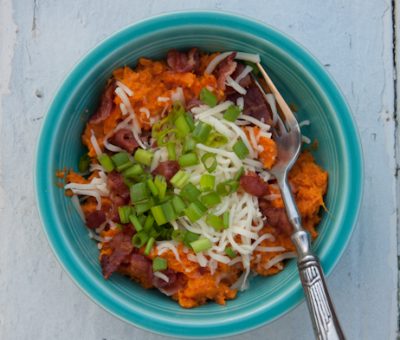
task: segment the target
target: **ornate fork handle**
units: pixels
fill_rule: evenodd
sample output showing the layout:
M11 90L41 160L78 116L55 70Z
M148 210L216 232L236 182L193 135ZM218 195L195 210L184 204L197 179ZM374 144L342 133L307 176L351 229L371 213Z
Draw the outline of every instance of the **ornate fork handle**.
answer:
M292 239L298 250L298 266L300 278L302 283L306 299L309 309L316 338L320 340L344 340L345 338L335 313L334 307L328 292L323 273L320 263L317 257L311 252L310 247L309 234L303 230L293 233Z

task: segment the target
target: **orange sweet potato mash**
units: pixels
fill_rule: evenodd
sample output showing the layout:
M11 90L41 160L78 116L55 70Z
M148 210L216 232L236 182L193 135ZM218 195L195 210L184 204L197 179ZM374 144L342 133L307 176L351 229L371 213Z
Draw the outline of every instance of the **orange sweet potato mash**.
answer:
M92 233L96 233L99 240L99 257L104 277L108 278L114 271L128 276L146 288L155 287L175 300L184 308L192 308L210 301L223 305L227 301L236 297L239 288L236 284L246 270L242 261L235 261L239 253L232 254L232 243L245 244L245 233L234 235L234 241L226 241L225 253L218 254L224 261L215 261L213 267L201 264L196 256L196 248L191 244L174 241L175 248L161 249L161 241L171 239L172 225L176 229L177 224L172 219L170 225L157 222L146 233L146 242L138 245L134 242L135 236L143 232L149 216L156 216L152 209L136 214L141 228L131 215L124 222L121 216L121 208L136 209L137 203L128 188L135 184L132 178L124 177L126 173L115 169L117 162L110 171L101 170L102 163L92 139L95 138L101 153L112 158L116 152L106 148L105 141L117 134L119 124L126 119L126 102L116 91L111 93L111 102L102 102L99 110L108 111L97 119L89 119L82 135L82 142L87 147L92 169L88 177L71 170L66 177L67 183L71 184L66 191L69 195L80 195L82 211L86 219L86 224ZM166 60L156 61L141 57L135 69L125 66L115 70L109 83L124 92L135 115L136 123L142 134L152 130L153 125L170 115L177 94L187 107L204 105L201 92L207 91L219 103L236 100L238 94L223 82L227 75L236 78L245 67L231 55L210 73L205 73L207 66L218 54L199 53L193 49L186 53L173 51ZM246 183L255 183L248 187L242 183L237 189L237 195L255 195L263 220L262 225L256 233L258 237L267 236L252 252L249 264L252 272L265 276L277 274L285 267L282 260L273 262L280 254L295 251L290 239L290 228L278 188L273 179L266 182L253 170L248 170L241 176L251 176ZM304 226L315 240L318 234L316 228L321 218L320 214L321 208L325 209L324 196L327 190L328 174L315 161L311 153L305 150L300 156L289 174L289 180ZM279 156L275 142L264 132L261 136L261 127L250 124L240 127L257 152L257 159L267 170L272 168ZM255 117L264 114L263 123L267 123L271 111L264 103L254 106L254 102L258 100L249 78L243 77L238 84L247 90L242 110ZM142 165L150 179L160 174L166 178L167 193L173 198L176 193L168 177L171 167L186 170L182 163L169 159L163 167L150 170L148 164ZM115 144L125 150L133 145L134 150L140 149L129 129ZM154 204L164 204L165 200L158 192L152 198ZM154 265L156 260L166 265L155 274ZM148 142L150 149L163 148L153 140ZM177 154L182 152L183 147L176 147ZM173 145L179 144L179 138L174 138ZM210 256L204 253L205 261L211 260ZM100 192L100 203L96 195ZM187 206L194 201L186 201ZM163 232L170 236L161 236Z

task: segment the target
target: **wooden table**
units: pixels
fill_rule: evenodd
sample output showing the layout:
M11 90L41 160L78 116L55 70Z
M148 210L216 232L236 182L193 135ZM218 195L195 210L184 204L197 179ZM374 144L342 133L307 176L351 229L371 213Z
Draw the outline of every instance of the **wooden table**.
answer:
M185 9L221 9L247 15L272 25L294 38L309 49L335 78L351 106L358 125L363 145L365 165L365 192L359 222L348 248L328 281L344 329L349 339L395 339L398 327L398 304L397 229L399 222L398 202L400 195L397 173L399 168L399 134L397 110L399 106L395 56L399 51L394 19L399 12L390 1L337 0L333 1L250 0L240 1L195 0L143 1L123 0L119 1L91 0L80 1L0 0L0 290L0 339L83 339L87 340L142 339L162 339L163 337L142 331L119 320L98 307L77 288L55 259L43 234L36 209L33 188L33 169L35 145L46 108L61 81L78 59L96 44L115 31L142 18L167 11ZM231 339L311 339L313 336L306 306L303 304L295 310L268 326Z

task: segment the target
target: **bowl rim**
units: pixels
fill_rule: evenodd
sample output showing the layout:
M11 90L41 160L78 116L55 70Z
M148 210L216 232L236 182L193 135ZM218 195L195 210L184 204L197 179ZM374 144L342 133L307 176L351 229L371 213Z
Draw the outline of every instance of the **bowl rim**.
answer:
M140 28L150 28L155 25L159 28L148 31L159 31L163 29L160 24L166 21L181 21L181 26L189 22L189 16L196 17L202 21L200 25L211 25L222 26L219 22L230 20L238 22L242 30L259 38L265 40L263 36L257 33L263 32L267 35L273 35L293 49L311 65L326 84L331 93L330 97L335 98L337 106L341 107L341 112L346 112L347 128L349 134L347 138L352 140L351 146L353 152L352 157L353 176L357 175L355 184L352 188L353 203L352 210L346 210L346 220L351 227L341 231L341 242L337 242L335 257L325 261L324 268L326 276L330 274L339 261L348 245L355 228L363 196L364 173L363 164L363 155L359 132L351 110L337 83L330 74L321 64L306 48L291 37L272 26L256 19L233 12L208 10L184 10L164 13L140 20L122 28L99 42L78 60L61 82L47 108L45 116L41 126L35 152L34 187L37 208L42 225L42 229L53 252L63 269L77 286L93 301L102 308L118 318L141 329L162 335L179 337L194 338L220 337L240 334L271 323L295 308L304 300L301 290L300 280L293 284L292 288L297 294L291 293L290 306L278 311L275 316L265 319L261 317L264 310L255 310L242 328L234 329L230 323L221 323L217 332L199 335L187 334L190 328L169 330L157 329L157 323L153 323L150 327L148 322L140 322L142 315L136 315L135 321L124 315L113 306L107 305L107 296L102 296L102 292L92 293L85 279L73 273L74 263L67 263L61 252L55 245L54 235L52 235L44 198L45 194L41 190L41 181L39 177L41 160L45 157L46 133L50 127L51 118L55 119L56 113L53 108L60 99L60 93L77 74L81 66L91 58L102 59L105 46L124 34L131 33ZM321 78L317 83L321 87Z

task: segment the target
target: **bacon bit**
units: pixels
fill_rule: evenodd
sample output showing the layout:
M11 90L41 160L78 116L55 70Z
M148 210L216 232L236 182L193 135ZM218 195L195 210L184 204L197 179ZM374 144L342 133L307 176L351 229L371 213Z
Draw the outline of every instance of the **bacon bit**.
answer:
M215 71L216 76L217 74L217 79L218 87L223 90L225 90L225 83L228 76L232 75L235 71L237 66L237 62L233 61L236 56L236 52L233 52L227 57L219 63Z
M66 173L65 170L59 170L57 171L56 172L56 177L62 179L64 179Z
M100 101L100 103L95 113L90 117L89 122L93 124L98 124L106 119L111 113L113 109L114 105L113 99L114 97L114 93L116 86L115 81L112 80L108 85L102 95Z
M267 184L262 178L255 173L254 172L250 172L246 174L241 176L240 181L240 185L243 189L244 190L251 195L258 197L261 197L267 194L268 191Z

